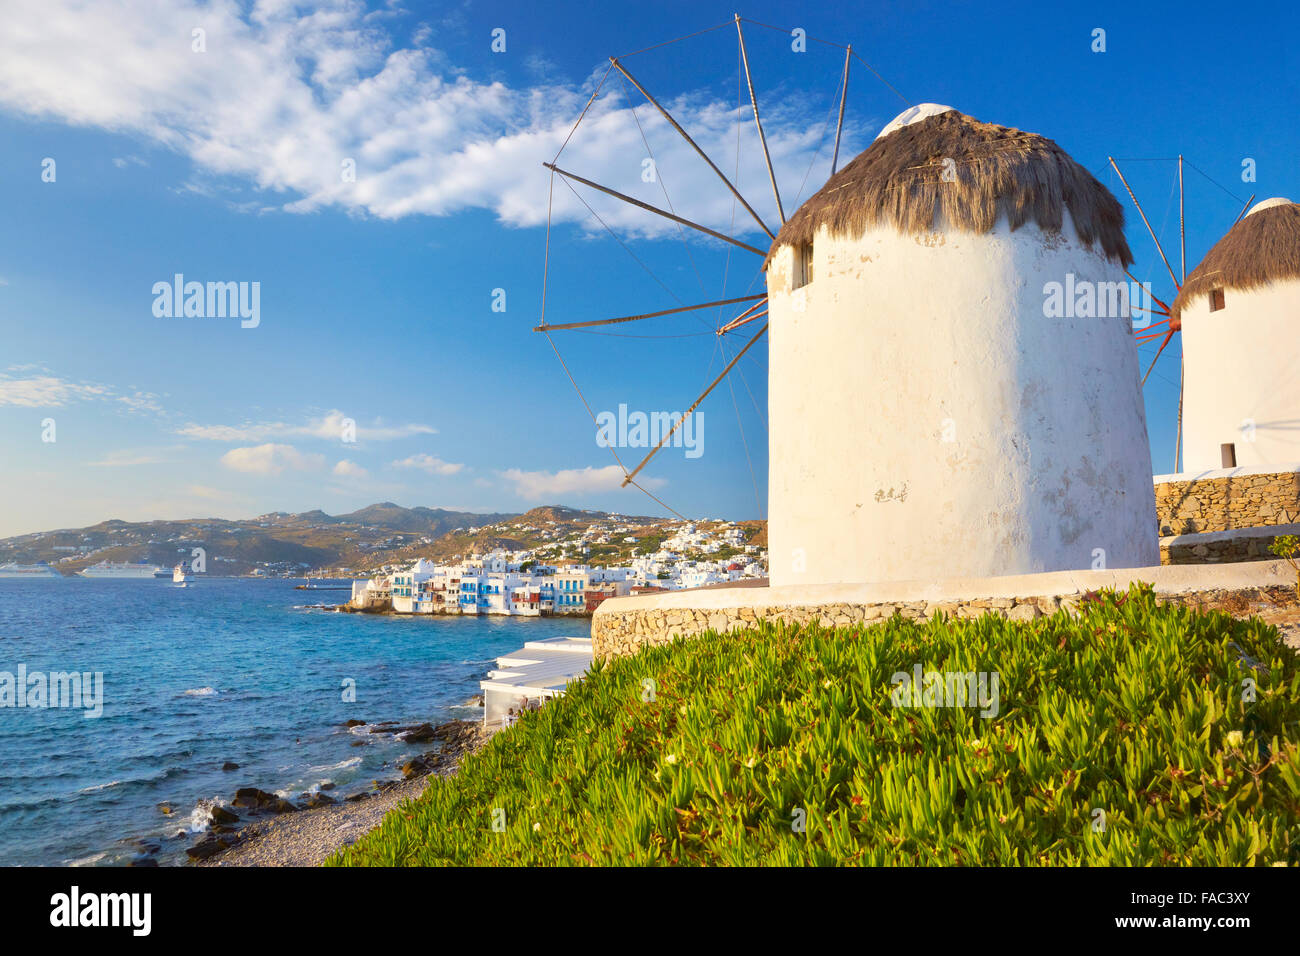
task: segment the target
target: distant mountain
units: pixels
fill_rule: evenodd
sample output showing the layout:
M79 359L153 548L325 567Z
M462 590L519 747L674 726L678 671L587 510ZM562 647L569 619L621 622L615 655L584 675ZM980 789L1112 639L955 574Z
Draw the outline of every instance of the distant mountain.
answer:
M387 528L400 531L417 532L440 536L454 529L492 523L510 518L513 514L503 513L480 514L425 507L405 508L391 502L382 502L329 520L336 522Z
M18 536L0 540L0 564L47 562L69 575L101 561L151 563L169 567L190 556L194 548L204 548L210 575L243 575L260 568L270 574L317 574L327 569L354 575L421 556L444 560L497 549L536 550L556 560L583 559L606 563L625 560L669 536L680 521L581 510L559 505L540 506L522 514L498 513L484 514L423 507L406 508L391 502L380 502L347 514L332 516L318 509L300 513L275 512L237 521L211 518L174 521L128 522L115 518L92 526ZM766 544L765 522L737 522L748 531L750 544Z

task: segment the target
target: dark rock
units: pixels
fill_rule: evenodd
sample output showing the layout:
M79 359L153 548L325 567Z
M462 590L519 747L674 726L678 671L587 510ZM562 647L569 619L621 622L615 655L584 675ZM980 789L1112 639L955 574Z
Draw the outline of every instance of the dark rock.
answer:
M373 795L367 791L363 791L356 794L351 795L345 798L345 802L358 802L369 798Z
M151 856L147 855L142 855L134 858L126 864L129 867L159 867L158 861Z
M302 799L302 805L304 809L314 809L318 807L334 805L338 802L324 793L306 793Z
M331 781L326 781L320 785L320 791L329 791L335 789L335 784Z
M240 765L230 761L225 761L222 766L222 771L232 771L240 769Z
M237 790L235 797L232 802L233 806L257 810L266 809L280 799L277 795L252 787L245 787Z
M428 773L430 769L429 765L421 756L410 760L403 764L401 769L404 779L408 779Z
M345 727L351 728L357 726L362 726L366 724L366 721L358 719L350 719L345 722Z
M211 809L211 822L214 824L232 824L238 822L239 818L236 814L221 806L213 806Z
M437 739L442 739L440 735L441 728L435 729L430 723L424 723L404 731L400 736L406 743L427 743Z
M186 853L191 859L204 860L213 856L234 844L233 840L225 836L209 835L191 847L187 848Z
M298 811L299 807L275 794L252 787L246 787L238 789L231 805L257 812L265 812L273 814L280 814Z

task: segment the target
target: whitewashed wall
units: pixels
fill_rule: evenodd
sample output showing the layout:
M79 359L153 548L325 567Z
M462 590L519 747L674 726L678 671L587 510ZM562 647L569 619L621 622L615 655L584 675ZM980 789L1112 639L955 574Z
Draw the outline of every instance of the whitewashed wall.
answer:
M1221 467L1221 444L1234 443L1238 466L1275 465L1300 461L1300 281L1287 280L1249 291L1225 289L1223 310L1209 312L1210 296L1197 296L1181 314L1185 380L1183 470L1190 473Z
M1100 548L1107 568L1158 565L1151 459L1129 318L1045 318L1043 286L1072 272L1079 280L1124 281L1123 270L1078 244L1068 217L1062 235L1046 236L1032 223L1012 233L1003 221L988 235L942 230L915 237L876 227L859 239L832 239L823 229L814 245L814 282L791 292L792 248L786 247L772 260L768 275L771 323L769 493L770 565L772 585L922 580L1093 568Z

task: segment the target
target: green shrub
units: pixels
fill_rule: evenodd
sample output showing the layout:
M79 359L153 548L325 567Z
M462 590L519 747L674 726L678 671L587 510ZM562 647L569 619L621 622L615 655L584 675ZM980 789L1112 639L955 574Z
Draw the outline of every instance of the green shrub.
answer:
M1264 623L1158 604L1149 588L1136 585L1126 594L1103 593L1078 609L1029 622L939 619L921 626L898 617L878 626L835 629L773 625L654 648L594 669L583 684L496 737L450 778L433 780L420 799L402 805L374 832L329 862L346 865L778 864L1232 865L1300 862L1300 672L1294 655ZM997 673L999 714L986 720L973 708L904 708L891 705L892 676L920 664L925 671ZM802 833L793 826L801 809L807 820Z
M1283 535L1276 538L1270 546L1270 550L1273 554L1286 560L1296 574L1297 579L1296 588L1297 597L1300 598L1300 536L1292 535Z

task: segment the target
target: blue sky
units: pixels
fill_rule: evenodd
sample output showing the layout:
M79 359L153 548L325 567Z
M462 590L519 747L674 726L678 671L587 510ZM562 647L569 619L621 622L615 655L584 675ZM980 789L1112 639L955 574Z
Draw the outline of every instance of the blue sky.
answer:
M612 54L623 54L730 20L735 3L604 4L106 3L77 12L60 0L7 3L0 38L0 209L0 536L116 518L239 517L275 510L347 511L377 500L501 512L555 502L632 513L667 513L620 478L546 338L531 332L541 309L548 177L540 162L552 159ZM1173 287L1105 157L1117 155L1178 269L1175 164L1137 160L1186 155L1188 271L1235 218L1245 197L1300 196L1294 8L1256 3L1225 15L1207 4L857 3L821 7L757 2L739 12L782 31L746 26L752 67L788 214L826 179L842 51L810 41L806 55L790 51L789 28L852 46L910 102L934 102L1054 138L1125 201L1138 275L1166 298ZM761 289L757 256L706 240L685 246L671 226L619 203L582 193L627 248L556 181L546 315L554 323L654 310ZM621 80L610 79L559 165L664 206L761 247L767 242L709 171ZM711 329L728 316L713 310L615 327L620 336L555 332L554 341L594 410L683 410L747 337L742 330L720 342ZM756 517L766 496L766 344L761 342L704 404L703 455L668 449L644 471L647 486L681 514L704 517ZM777 217L740 92L734 27L628 57L626 66L684 122L770 225ZM234 318L156 318L152 286L181 272L190 280L260 282L260 324L246 329ZM855 61L851 74L842 163L907 104ZM1155 472L1172 471L1178 371L1176 338L1145 389ZM657 182L640 178L648 152L657 160ZM1106 30L1106 53L1091 52L1093 29ZM356 442L342 440L342 419L356 421ZM1242 182L1242 160L1253 159L1257 182ZM55 160L55 181L41 181L44 159ZM505 30L505 52L491 50L496 28ZM339 174L346 159L356 162L355 183ZM505 311L493 311L495 289L505 290Z

